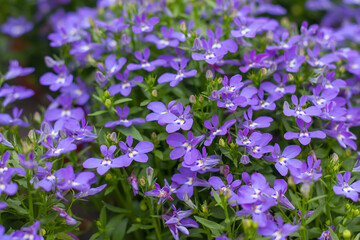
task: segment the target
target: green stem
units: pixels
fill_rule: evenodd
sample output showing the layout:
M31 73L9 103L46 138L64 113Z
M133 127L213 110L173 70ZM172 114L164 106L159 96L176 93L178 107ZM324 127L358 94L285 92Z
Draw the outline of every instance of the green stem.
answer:
M231 223L228 212L227 205L227 201L226 199L223 203L224 209L223 207L225 214L225 218L226 216L225 220L227 227L227 233L229 238L232 239L232 232Z

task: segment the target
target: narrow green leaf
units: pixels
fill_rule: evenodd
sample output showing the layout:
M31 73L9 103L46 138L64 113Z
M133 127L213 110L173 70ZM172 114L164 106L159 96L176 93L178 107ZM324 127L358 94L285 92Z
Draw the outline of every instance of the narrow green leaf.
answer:
M116 105L127 102L134 100L131 98L122 98L117 100L112 104L114 105Z
M143 141L142 135L140 133L134 126L131 126L127 128L122 126L120 126L119 129L120 132L126 136L129 136L130 135L135 139L139 141Z
M93 113L88 114L88 116L97 116L103 114L107 112L106 110L99 110L101 111L97 111Z
M210 229L210 230L215 236L219 236L225 229L225 227L215 222L196 216L194 216L196 220L204 226Z
M338 235L337 237L337 233L336 235L333 230L332 231L331 227L329 227L329 232L332 240L339 240Z
M214 196L215 200L218 204L221 204L222 202L220 197L217 192L213 189L212 188L212 192Z

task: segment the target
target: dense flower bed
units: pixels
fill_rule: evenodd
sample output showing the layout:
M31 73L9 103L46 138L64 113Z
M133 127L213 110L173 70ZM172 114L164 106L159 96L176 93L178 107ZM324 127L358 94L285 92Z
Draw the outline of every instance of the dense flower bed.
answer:
M211 239L360 239L359 213L360 171L359 155L357 151L360 120L359 94L360 90L360 10L359 1L346 0L337 2L312 0L306 2L304 11L321 11L323 18L311 24L304 20L299 26L287 19L295 16L285 8L265 0L149 1L99 0L86 6L66 0L48 1L23 1L25 11L36 8L36 13L23 12L13 16L10 10L22 1L5 2L0 30L9 42L32 33L39 36L33 47L47 43L53 50L35 52L45 60L47 72L25 65L12 58L0 76L0 99L2 106L0 116L0 239ZM41 89L47 89L48 104L22 118L24 105ZM37 76L41 87L27 83L29 75Z

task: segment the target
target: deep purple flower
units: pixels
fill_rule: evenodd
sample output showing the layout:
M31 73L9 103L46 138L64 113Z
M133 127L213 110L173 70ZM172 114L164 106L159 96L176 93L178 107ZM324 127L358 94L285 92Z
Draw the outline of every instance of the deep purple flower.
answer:
M183 161L182 166L190 169L191 171L198 172L202 174L206 172L215 172L219 171L219 169L215 167L219 162L221 160L215 155L208 156L206 150L205 145L202 149L202 154L200 154L200 152L196 152L199 154L194 154L197 155L192 157L196 160L191 164L189 164L189 165L184 162Z
M288 80L288 78L286 74L281 75L277 73L276 72L273 76L273 77L277 84L274 84L270 82L263 82L261 85L261 89L262 89L270 94L271 97L272 95L272 100L275 101L281 98L286 94L291 93L293 94L296 90L296 86L294 85L290 85L286 86L286 84Z
M130 72L126 69L123 74L119 73L115 75L115 78L119 80L121 83L119 84L115 84L110 86L108 90L111 96L115 95L119 93L124 96L129 96L131 92L132 88L136 86L136 82L140 83L143 82L143 77L141 76L135 76L132 80L128 80Z
M278 216L276 224L274 221L268 221L266 225L267 226L261 227L258 229L258 233L266 237L273 237L269 239L276 240L286 240L288 236L295 232L299 229L300 225L292 225L289 223L284 224L283 221L280 216Z
M248 135L250 131L248 128L245 128L243 131L240 129L239 128L237 137L236 142L239 146L245 146L250 147L254 146L256 141L262 138L262 134L259 132L253 131L250 136L249 138Z
M204 123L204 126L211 131L207 134L207 138L205 142L204 143L205 146L210 146L212 143L216 135L225 135L230 127L237 121L234 119L230 120L226 122L219 128L217 128L217 127L219 120L217 115L214 115L211 120L212 124L207 119Z
M333 64L330 63L335 62L339 60L339 59L335 54L331 53L326 54L319 58L318 57L320 53L320 46L318 45L316 45L313 50L313 51L309 48L308 47L307 52L310 58L311 59L307 60L308 64L315 68L316 67L320 68L326 66L324 65L328 65L328 68L330 69L334 69L337 67Z
M191 108L190 105L186 106L185 110L183 109L183 105L179 102L172 108L170 112L163 114L159 117L158 121L160 125L169 124L166 126L166 130L168 133L172 133L179 130L179 129L186 130L186 131L190 130L193 124L192 114L189 114Z
M250 185L245 185L241 186L237 194L238 196L238 203L241 204L251 204L257 202L266 202L266 199L272 198L272 196L268 194L270 189L271 189L265 177L260 173L254 172L249 179ZM246 184L244 177L243 179Z
M60 208L56 206L52 206L52 209L58 212L60 217L64 218L65 222L69 225L73 225L77 224L77 222L74 218L70 217L70 216L65 210Z
M11 239L16 240L21 240L19 239L28 240L44 240L43 236L37 234L38 231L40 227L40 221L36 221L34 224L28 227L25 227L21 228L21 232L20 230L18 230L11 234Z
M116 149L115 145L110 146L108 149L106 145L101 145L100 150L104 157L103 159L95 158L90 158L86 160L83 164L84 169L85 168L97 168L97 171L99 175L103 175L111 168L118 168L122 167L121 161L120 161L119 157L116 158L115 159L113 155Z
M336 98L339 92L340 91L338 91L331 89L325 89L323 90L321 85L317 85L316 87L312 89L313 91L313 95L308 96L308 98L316 107L320 109L325 107L327 105L335 98Z
M49 72L40 77L40 84L45 85L50 85L50 87L49 87L51 91L56 91L61 88L64 87L68 86L72 83L73 79L73 75L70 74L65 65L63 65L59 67L55 65L53 68L56 73L56 74Z
M285 53L284 58L286 71L294 73L299 71L299 69L306 59L306 57L302 55L297 55L297 47L296 45L287 50L285 50Z
M233 181L233 177L232 174L228 174L226 178L227 182L227 184L224 183L219 177L215 176L210 177L208 181L211 185L218 193L219 195L224 194L222 195L228 196L228 202L229 200L231 206L235 206L237 204L238 200L238 195L234 192L240 187L241 181L242 180L237 180ZM213 195L212 191L210 195Z
M165 64L165 60L161 59L159 59L149 62L148 60L150 56L150 52L149 48L145 48L142 55L141 52L137 51L136 50L134 54L136 59L140 61L142 63L138 64L132 63L128 64L127 69L131 71L142 69L147 70L145 71L152 72L156 67L161 66L162 66Z
M227 93L231 94L234 93L238 93L240 89L244 86L244 83L240 81L242 81L242 76L239 74L233 75L230 79L225 75L222 82L223 86L218 92L220 94Z
M88 142L93 142L98 136L92 132L93 128L91 125L90 127L84 117L81 121L81 126L79 125L75 127L73 126L69 126L65 125L64 127L68 136L74 139L74 143L79 144L79 143ZM56 127L56 122L55 125Z
M275 110L276 106L277 105L273 102L277 99L272 95L270 95L265 101L264 96L264 90L260 87L257 94L258 102L258 104L256 105L252 105L251 108L255 111L261 110L262 109L271 110L271 111Z
M130 177L127 178L127 180L130 184L131 183L133 191L134 196L136 196L138 193L139 188L138 183L138 181L136 177L135 177L133 172L132 172Z
M143 32L152 32L153 28L160 20L158 17L152 17L149 19L146 18L146 14L144 12L140 17L138 16L135 17L135 21L136 23L133 27L132 25L132 30L135 34L139 34Z
M160 83L170 82L170 86L173 87L174 87L185 78L188 78L193 77L197 74L197 70L194 69L189 71L184 70L186 66L188 60L184 59L180 62L180 65L177 63L173 61L170 62L170 66L175 70L177 71L177 74L169 73L165 73L161 75L158 79L158 83L162 84Z
M13 148L15 147L13 146L12 143L5 139L5 138L1 132L0 134L0 144L2 144L8 147Z
M42 188L46 191L48 192L52 190L54 190L56 182L56 178L55 174L51 172L52 166L53 166L51 162L45 162L45 168L41 166L40 165L37 169L36 177L40 179L41 179L37 184L38 186Z
M212 39L210 38L207 43L204 39L200 42L202 42L202 46L205 51L205 53L192 53L192 59L196 61L205 61L209 64L212 65L216 63L217 61L222 59L224 55L223 56L223 52L217 50L216 47L214 50L212 47L214 43L214 39Z
M122 57L118 59L116 59L116 55L114 54L110 54L106 59L104 63L104 65L99 63L97 66L100 70L100 71L105 72L105 75L107 80L119 72L126 62L127 60L126 58Z
M299 35L291 36L289 40L286 43L286 41L289 37L290 34L286 31L282 31L284 32L275 33L273 36L273 41L278 45L270 45L265 48L268 50L286 50L290 48L296 44L299 41L300 37Z
M102 191L107 185L108 184L104 184L100 186L99 187L86 189L82 190L78 193L74 195L74 197L79 198L84 198L89 196L94 195Z
M335 79L334 81L335 75L335 71L334 71L327 73L325 79L324 77L323 82L322 84L325 89L331 89L336 91L340 91L340 88L343 88L347 86L347 84L344 80L340 79Z
M277 200L282 204L287 207L294 210L295 208L285 195L285 194L287 190L287 184L285 180L283 179L276 179L274 182L274 188L275 192L272 196L273 198Z
M147 196L151 196L160 198L159 199L158 204L163 203L164 203L164 201L168 199L171 201L175 200L171 197L171 195L174 191L175 193L176 188L174 188L168 184L168 182L164 178L165 185L162 189L159 184L155 183L154 182L155 188L154 190L148 191L144 193Z
M310 132L307 130L308 128L312 123L312 121L308 122L310 123L305 123L305 127L304 125L304 121L299 118L296 121L300 129L300 133L292 132L287 132L284 134L284 138L287 140L295 139L297 138L300 142L303 145L307 145L311 142L311 138L318 138L322 139L326 138L326 134L322 131L318 130Z
M5 23L1 25L1 32L9 35L15 38L16 38L32 30L34 25L30 22L27 22L26 18L23 16L21 16L17 18L11 17L9 17Z
M74 170L72 166L68 165L66 168L62 168L60 169L56 172L57 186L59 189L65 191L71 189L71 188L80 191L84 191L90 189L90 181L95 178L95 174L92 172L81 172L77 174L74 174Z
M292 167L297 168L301 167L302 162L299 160L294 158L299 155L301 151L301 147L297 145L292 145L286 146L282 154L280 148L279 144L275 143L274 147L274 151L272 152L272 156L265 156L265 159L271 161L275 162L275 167L282 176L286 176L287 172L288 174L288 169Z
M252 215L252 220L257 223L260 228L262 227L266 227L269 221L267 215L268 217L268 211L271 207L276 205L276 201L272 198L267 198L263 201L259 201L249 204L243 204L241 205L243 209L237 212L236 213L237 216Z
M4 102L3 100L2 106L5 107L9 104L17 100L20 100L28 98L34 95L35 92L31 89L28 89L22 86L10 86L6 84L4 84L0 89L0 97L5 97Z
M145 153L151 152L154 148L154 147L153 143L146 141L141 141L133 148L132 149L133 139L131 135L128 135L126 139L126 144L122 141L119 142L119 146L124 155L120 156L119 158L121 162L121 166L123 167L127 167L132 163L133 159L134 161L143 163L148 161L148 157Z
M253 49L247 54L245 53L243 57L244 57L243 60L244 66L239 67L240 71L244 73L245 73L251 69L256 68L254 69L265 67L270 67L271 64L266 63L265 61L267 61L270 57L269 53L261 53L257 55L255 49Z
M6 152L3 153L2 157L0 157L0 175L8 174L13 175L11 174L16 173L20 175L25 176L26 174L25 170L19 167L11 167L7 166L7 162L10 158L10 153L6 151Z
M5 230L4 226L0 225L0 238L3 240L9 240L13 239L11 237L11 235L9 235L5 234ZM2 202L2 204L6 204L7 205L5 202ZM0 208L3 209L5 208Z
M104 22L105 21L96 20L94 21L97 26L105 29L108 31L115 33L119 33L130 26L129 25L124 23L124 19L125 18L121 17L119 18L110 19L110 21Z
M220 55L225 55L229 52L234 53L238 50L238 47L236 43L233 39L228 39L221 41L220 39L223 31L221 27L217 27L215 30L215 35L212 30L208 29L207 30L206 32L209 39L212 39L213 45L210 47L213 49Z
M334 191L336 195L342 195L348 198L349 198L355 202L357 202L359 197L358 194L360 191L360 180L359 180L355 182L350 185L348 183L351 177L351 173L348 171L346 171L344 175L344 177L340 174L342 173L337 173L337 178L339 182L334 186L333 187L333 191Z
M196 159L194 158L201 152L195 148L197 144L198 144L206 137L203 135L193 138L193 134L190 130L188 133L188 141L182 134L178 133L171 134L167 137L166 141L170 146L175 148L170 153L170 158L173 160L180 158L184 156L184 160L187 165L190 165L194 163Z
M174 174L171 179L173 182L181 186L177 189L176 194L179 199L183 201L184 199L184 194L187 193L190 199L192 197L193 193L193 187L195 186L206 187L210 185L205 180L199 179L197 177L197 173L190 170L189 168L182 167L179 169L180 173Z
M345 149L349 146L352 149L356 151L357 149L357 145L355 141L353 141L357 139L356 135L351 132L350 133L349 127L342 122L343 123L333 123L330 125L332 129L325 129L323 130L326 134L327 135L337 139L339 145Z
M318 180L322 175L320 163L321 163L321 160L317 160L316 158L314 163L314 159L310 154L307 159L307 162L302 162L302 166L299 168L290 168L289 171L290 169L291 176L293 176L295 184L298 184L302 182L304 183L308 183L312 184L312 182Z
M182 209L176 209L176 208L172 203L172 208L173 210L171 214L167 215L163 215L163 217L165 221L165 225L167 225L175 240L179 240L179 231L189 236L190 234L186 227L199 228L199 226L195 220L189 218L185 218L192 214L192 210L182 211L180 210Z
M245 121L240 124L241 127L251 129L249 130L253 130L259 128L266 128L270 126L270 124L273 120L273 118L265 116L258 117L258 118L253 121L252 119L253 115L253 111L251 107L250 107L247 112L247 114L244 110L244 115Z
M319 240L331 240L331 237L329 229L324 231L323 231L321 235L318 239ZM335 226L333 225L329 227L334 231L335 231Z
M55 146L51 137L52 136L48 136L46 139L46 143L45 141L41 142L41 143L44 147L49 149L41 158L57 157L64 153L70 152L76 149L78 147L72 142L75 141L71 138L67 138L62 140Z
M122 109L121 107L117 106L115 108L116 112L120 119L119 120L107 122L104 126L110 128L114 127L118 125L121 125L125 127L129 127L132 125L142 124L145 123L145 120L140 118L128 119L127 118L127 117L129 113L129 108L130 107L126 106Z
M32 73L35 69L30 67L26 68L22 68L17 60L10 60L9 70L8 71L4 76L4 80L7 80L15 78L21 76L25 76Z
M251 146L247 146L247 152L250 153L251 156L257 159L261 158L264 155L262 154L268 153L273 151L273 146L269 145L267 145L271 140L272 139L272 135L268 133L263 133L265 134L262 134L260 139L255 140L254 144Z
M318 107L314 106L309 107L305 109L301 107L306 104L307 99L307 95L303 95L300 99L300 103L296 95L292 95L291 99L295 107L294 109L286 108L284 108L283 112L285 116L292 116L302 120L306 123L310 123L312 120L311 116L319 116L321 115L321 111Z
M14 107L12 112L13 116L12 118L9 114L4 113L0 113L0 125L16 125L24 127L26 127L30 126L30 124L25 122L24 121L20 119L20 117L23 111L23 109L20 109L20 110L16 107Z
M156 44L157 48L158 49L162 49L169 46L172 47L178 47L180 40L181 42L185 41L185 36L183 33L179 32L175 32L173 28L166 29L168 28L166 26L162 26L160 29L161 35L162 33L163 38L159 38L159 37L153 34L148 35L143 39L147 42L150 42Z

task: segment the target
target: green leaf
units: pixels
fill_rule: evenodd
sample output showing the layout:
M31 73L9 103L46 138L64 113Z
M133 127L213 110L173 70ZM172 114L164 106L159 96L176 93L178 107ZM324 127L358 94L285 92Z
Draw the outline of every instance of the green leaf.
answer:
M92 95L93 97L101 103L103 103L102 99L98 96L94 95Z
M128 128L121 126L119 127L119 131L126 136L129 136L130 135L135 139L139 141L143 141L143 139L139 131L132 125L133 126L128 127Z
M118 226L115 230L112 235L112 239L120 240L124 239L125 233L126 233L126 229L128 222L128 218L126 218L124 219L120 222Z
M67 234L63 232L59 232L61 233L56 234L56 239L63 240L74 240L74 238Z
M94 234L93 234L89 240L96 240L101 234L102 233L98 232Z
M225 229L225 227L215 222L196 216L194 216L196 220L204 226L210 229L211 232L216 236L220 236L220 235Z
M104 205L100 212L100 216L99 219L102 225L102 226L106 226L107 218L106 210L106 206Z
M145 100L141 102L140 105L140 106L144 106L149 104L151 101L152 100Z
M99 110L101 111L97 111L93 113L88 114L88 116L97 116L107 112L106 110Z
M313 198L308 201L308 203L319 200L320 199L327 197L327 194L323 195L321 195Z
M7 199L8 208L12 208L13 209L20 215L27 215L25 216L29 215L28 211L24 208L20 206L21 204L22 203L18 200L14 200L9 198L10 199Z
M115 190L115 186L111 186L107 188L106 189L104 195L106 196Z
M212 192L214 196L215 200L218 204L221 204L222 202L220 197L217 192L213 189L212 188Z
M58 217L58 213L56 212L52 212L54 213L49 214L39 220L42 222L40 223L45 225L52 222Z
M104 206L110 211L116 213L128 213L129 211L130 210L118 207L108 204L104 202L103 201Z
M337 233L336 235L333 230L332 231L331 227L329 227L329 232L332 240L339 240L338 235L337 237Z
M113 105L117 105L122 103L131 101L134 99L130 98L121 98L123 99L119 99L114 102Z
M314 220L321 214L323 210L323 206L320 205L311 215L306 221L306 225L310 224L313 220Z
M355 240L359 240L360 238L360 233L358 233L354 239Z

